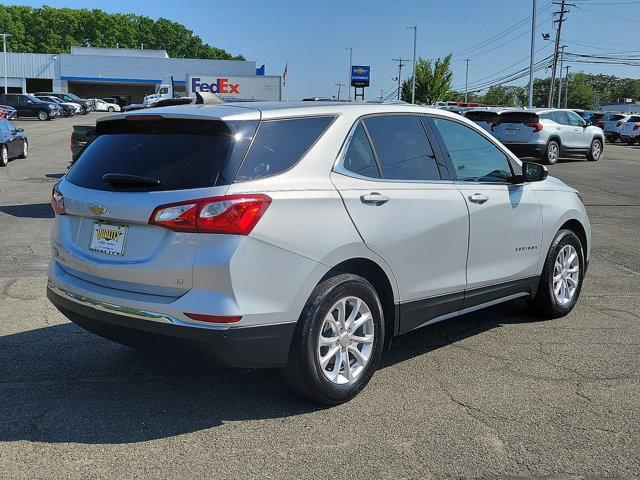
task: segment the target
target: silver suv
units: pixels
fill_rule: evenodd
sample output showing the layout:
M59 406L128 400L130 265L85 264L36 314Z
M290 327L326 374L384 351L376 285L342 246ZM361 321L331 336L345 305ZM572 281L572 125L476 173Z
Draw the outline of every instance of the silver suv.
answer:
M576 190L549 176L542 165L519 161L511 152L472 122L450 112L408 105L317 103L312 104L262 103L210 106L174 106L108 116L98 120L95 138L86 146L68 173L54 188L51 201L56 216L51 238L53 256L48 273L48 297L71 321L99 335L133 347L203 350L223 365L246 367L278 367L295 394L331 405L351 399L366 385L393 337L436 322L523 296L543 318L566 316L577 302L590 255L591 226Z
M593 161L599 160L602 156L604 144L604 134L603 130L587 122L573 111L564 109L534 109L502 112L492 127L492 134L512 151L521 155L538 157L549 164L555 164L563 154L585 154L587 159Z

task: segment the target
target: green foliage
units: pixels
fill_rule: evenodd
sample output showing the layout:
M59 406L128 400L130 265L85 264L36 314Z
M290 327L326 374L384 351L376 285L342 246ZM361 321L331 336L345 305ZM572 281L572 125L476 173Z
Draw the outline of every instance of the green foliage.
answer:
M518 86L507 86L497 85L489 88L489 89L482 99L482 103L489 105L515 107L525 106L527 102L525 88Z
M71 46L87 46L111 48L138 48L144 43L144 48L155 49L165 49L171 57L213 59L244 60L243 56L234 56L224 50L203 43L202 39L181 24L162 18L155 20L148 17L131 14L111 14L98 10L42 7L38 8L0 5L0 29L12 35L9 45L12 52L59 53L69 52Z
M450 66L452 54L448 54L444 59L438 58L434 62L420 58L416 63L416 93L415 100L417 104L430 104L439 100L448 100L451 94L452 78L452 74ZM412 86L412 82L413 76L403 82L401 90L401 99L407 102L411 102Z
M596 100L596 92L589 81L589 75L582 72L575 74L569 74L569 81L568 102L567 104L568 108L579 108L588 110L592 110L598 107Z

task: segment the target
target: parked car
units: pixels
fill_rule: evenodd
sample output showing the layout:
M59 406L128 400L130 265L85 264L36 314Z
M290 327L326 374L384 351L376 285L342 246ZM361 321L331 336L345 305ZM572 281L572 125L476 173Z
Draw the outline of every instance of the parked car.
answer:
M35 96L40 100L48 102L52 102L58 104L62 111L62 115L66 117L73 116L82 108L78 104L64 102L56 97L44 96Z
M114 97L105 97L107 98L102 98L103 101L107 103L118 104L119 104L117 99Z
M42 92L36 92L35 95L46 96L54 96L60 99L65 102L69 102L79 104L82 108L81 114L85 114L91 111L95 110L95 103L94 99L84 99L77 96L71 93Z
M0 105L0 118L2 118L10 120L17 118L17 113L16 109L7 105Z
M448 112L412 105L310 103L306 104L268 103L172 106L113 115L97 120L96 135L52 192L51 203L56 215L51 237L53 256L48 272L48 297L63 314L85 329L129 346L178 349L182 344L207 350L219 364L244 367L279 367L292 392L317 402L335 405L353 398L369 381L392 337L438 321L517 298L526 298L542 318L559 318L572 310L578 298L591 252L591 226L576 190L549 176L544 165L519 161L509 150L471 121Z
M70 141L70 146L72 157L71 165L76 160L78 155L94 135L95 133L95 125L74 125Z
M2 94L0 97L0 104L4 104L15 108L18 117L35 117L41 120L49 120L62 114L62 110L59 105L53 102L47 102L40 100L32 95L26 94Z
M625 122L622 127L620 137L621 141L627 143L628 145L632 145L640 141L640 113L635 115L631 115Z
M622 113L615 113L606 118L604 124L604 132L607 140L614 143L619 139L624 123L631 115Z
M116 103L108 103L103 100L99 99L94 99L96 104L96 108L95 109L96 111L100 111L117 112L121 111L121 107Z
M502 112L492 128L493 135L510 149L518 154L537 157L549 164L555 164L562 154L586 154L587 160L596 161L601 158L604 146L604 134L602 129L591 125L570 109L528 109L527 110Z
M492 125L497 121L500 113L508 110L503 108L479 108L464 112L464 116L475 123L486 131L491 132Z
M28 141L27 136L22 128L16 128L8 119L0 119L0 167L5 167L11 158L26 158L28 155Z
M574 112L581 116L586 122L590 122L593 125L603 129L604 127L604 118L605 112L582 110L578 109L574 109Z

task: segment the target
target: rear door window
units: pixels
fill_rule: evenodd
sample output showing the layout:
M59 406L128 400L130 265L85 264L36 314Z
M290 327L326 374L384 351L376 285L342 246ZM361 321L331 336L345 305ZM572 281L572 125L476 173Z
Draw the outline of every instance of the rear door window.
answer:
M390 115L391 116L372 117L364 120L365 126L370 136L380 167L383 179L395 180L437 180L441 179L433 150L428 140L420 118L416 116Z
M152 119L131 121L123 120L98 122L95 139L86 147L66 176L67 181L82 187L100 190L121 190L123 186L114 186L104 181L103 176L108 173L138 176L160 181L158 186L135 185L135 191L191 189L231 184L257 126L257 121L224 122L219 120L194 120Z
M374 178L380 178L380 174L376 162L373 152L366 133L361 122L359 122L352 136L343 161L343 167L350 172L367 177Z
M278 120L266 120L261 122L249 151L236 178L236 181L244 181L278 174L294 166L319 138L334 119L333 115L320 117L308 117Z
M555 112L551 112L556 122L557 123L563 125L570 125L570 122L566 112L562 111L553 111Z

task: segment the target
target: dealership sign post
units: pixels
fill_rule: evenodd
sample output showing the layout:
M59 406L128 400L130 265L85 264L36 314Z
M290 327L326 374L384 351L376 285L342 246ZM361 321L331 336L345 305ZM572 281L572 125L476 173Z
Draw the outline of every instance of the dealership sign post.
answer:
M364 88L369 87L370 83L370 66L353 65L351 69L351 86L354 87L355 93L355 100L359 97L364 101Z

